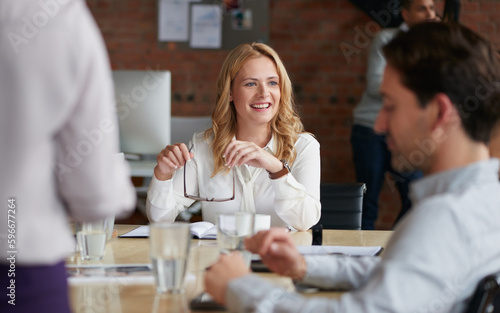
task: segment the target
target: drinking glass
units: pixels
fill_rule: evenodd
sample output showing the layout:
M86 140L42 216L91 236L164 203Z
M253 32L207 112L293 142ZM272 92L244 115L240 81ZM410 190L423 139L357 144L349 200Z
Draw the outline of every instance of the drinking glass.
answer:
M243 212L236 212L232 214L219 214L217 217L217 242L219 250L223 253L237 251L241 254L247 265L250 266L251 256L251 252L245 250L244 239L253 235L254 231L254 214Z
M105 249L108 235L111 230L111 234L114 223L114 217L109 217L92 222L76 222L75 226L77 238L78 249L82 260L101 260L105 253Z
M171 293L173 294L184 292L184 280L186 273L190 247L191 237L189 223L178 222L174 223L161 222L150 224L150 255L158 293Z

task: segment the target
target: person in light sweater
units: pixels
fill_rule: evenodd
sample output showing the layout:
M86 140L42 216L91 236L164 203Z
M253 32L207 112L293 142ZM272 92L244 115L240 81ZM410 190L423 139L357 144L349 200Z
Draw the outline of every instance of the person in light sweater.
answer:
M84 0L62 1L17 0L0 2L0 121L0 195L2 212L0 222L0 312L70 312L65 261L75 250L75 239L69 221L93 221L109 216L126 217L135 207L135 192L126 163L119 156L119 140L117 119L114 113L114 96L110 65L102 36Z

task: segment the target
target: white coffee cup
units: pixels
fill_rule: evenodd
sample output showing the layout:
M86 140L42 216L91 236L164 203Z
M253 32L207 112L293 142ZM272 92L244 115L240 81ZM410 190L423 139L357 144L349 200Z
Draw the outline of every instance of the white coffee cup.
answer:
M258 231L265 230L269 230L271 226L271 216L268 214L255 214L254 223L254 233L257 233Z

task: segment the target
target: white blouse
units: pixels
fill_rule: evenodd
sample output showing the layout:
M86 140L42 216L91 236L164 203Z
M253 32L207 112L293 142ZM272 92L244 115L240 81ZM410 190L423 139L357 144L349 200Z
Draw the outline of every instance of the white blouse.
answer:
M202 214L205 221L215 223L217 214L239 211L246 211L271 215L271 226L290 226L298 230L307 230L319 221L321 209L320 198L320 162L319 143L311 134L300 134L295 146L297 153L296 161L291 165L291 173L272 181L264 169L244 165L232 168L228 174L218 173L215 177L211 177L214 167L213 155L208 143L204 138L204 133L196 133L192 139L194 158L187 162L186 175L186 187L188 194L208 198L228 198L232 197L233 179L235 180L235 199L224 202L212 202L202 201ZM180 168L174 174L172 180L160 181L153 177L147 193L147 206L148 218L152 221L164 220L169 221L174 221L177 215L191 205L195 201L184 196L184 168ZM271 154L274 150L274 139L271 139L265 148Z

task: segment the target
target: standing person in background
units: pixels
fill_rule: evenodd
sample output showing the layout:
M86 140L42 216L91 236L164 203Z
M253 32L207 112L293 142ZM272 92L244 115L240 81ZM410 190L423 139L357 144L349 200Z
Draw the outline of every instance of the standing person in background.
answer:
M123 216L132 210L135 204L135 192L125 163L116 156L119 151L118 128L114 111L114 97L110 67L102 38L84 0L44 2L33 0L0 1L0 99L0 197L2 208L0 223L0 312L70 312L66 277L65 260L75 249L75 240L69 225L69 218L78 221L92 221L112 215ZM49 19L42 28L30 22L43 14ZM24 37L28 29L31 36Z
M306 230L317 223L320 217L321 207L319 199L320 173L320 163L319 144L312 135L304 132L302 123L295 109L292 94L292 85L285 68L278 55L273 49L263 43L242 44L231 51L224 62L217 81L217 93L215 109L212 115L213 125L211 129L194 135L190 149L183 143L170 144L158 154L153 178L148 191L147 211L150 221L166 220L171 221L196 200L202 200L202 215L204 220L215 223L217 213L244 211L271 215L271 226L289 226L299 230Z
M436 12L433 0L402 0L401 5L401 12L404 22L399 28L385 29L381 30L374 39L371 46L367 67L366 78L367 87L363 94L360 102L354 110L354 125L352 130L351 141L357 182L366 182L367 191L363 198L362 229L373 230L378 216L378 208L380 192L384 181L385 173L389 172L392 176L399 192L402 206L397 221L407 212L411 205L408 195L408 186L411 181L419 178L423 175L409 164L403 164L398 168L393 168L390 164L391 154L387 147L385 136L376 134L373 129L376 118L382 106L382 98L379 91L386 62L382 52L382 47L386 44L400 31L406 31L411 27L422 22L436 20Z
M386 133L393 167L417 153L421 157L416 165L426 175L411 185L412 208L397 225L381 257L316 256L299 254L288 232L278 228L260 232L245 241L246 249L258 254L269 269L292 278L299 283L333 290L350 289L339 298L304 297L275 286L270 280L251 274L239 253L224 255L206 270L205 289L218 302L226 305L229 312L360 312L367 313L440 312L463 313L479 281L486 276L500 271L500 184L498 180L499 160L489 156L488 145L492 129L500 118L500 75L499 61L489 42L472 31L460 25L444 23L422 23L396 36L383 50L388 61L384 74L381 89L384 104L376 121L375 131ZM489 91L489 96L484 96L484 90Z

